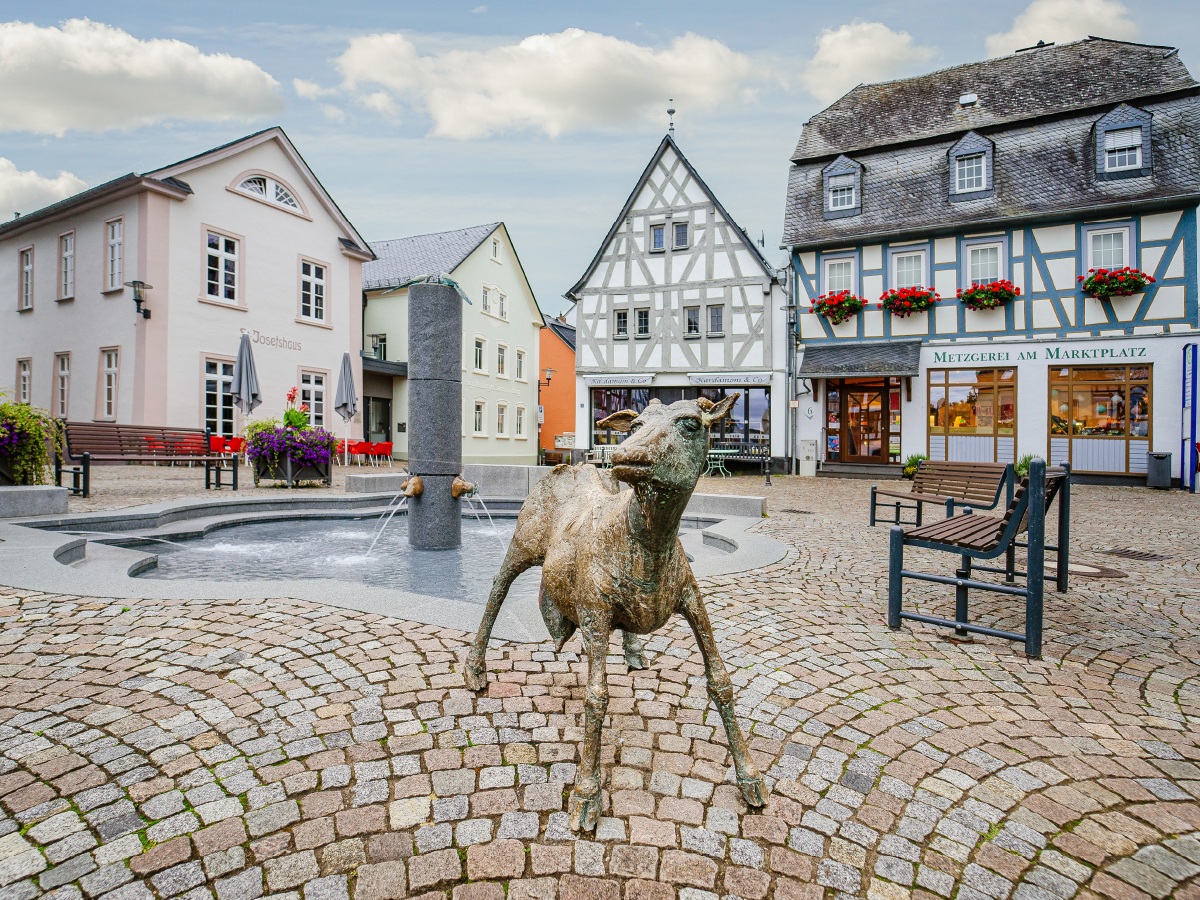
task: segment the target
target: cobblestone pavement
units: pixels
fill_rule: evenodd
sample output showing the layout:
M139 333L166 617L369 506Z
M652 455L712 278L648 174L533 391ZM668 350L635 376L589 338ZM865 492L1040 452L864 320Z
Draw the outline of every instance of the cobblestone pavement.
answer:
M487 694L467 693L459 673L467 634L289 600L157 603L0 592L0 899L214 900L387 900L404 896L461 900L765 900L867 897L873 900L1052 900L1059 897L1200 899L1200 649L1196 641L1200 502L1180 493L1077 487L1073 541L1079 563L1123 571L1125 578L1075 578L1068 594L1047 593L1045 658L1032 662L1001 640L950 643L946 633L920 626L893 633L883 626L887 529L866 527L867 482L776 478L763 530L792 548L778 565L703 582L720 647L738 688L738 709L773 791L765 811L746 810L733 783L723 731L706 698L699 655L681 620L648 640L649 671L628 673L614 641L609 659L610 726L605 733L606 812L595 835L578 841L566 828L565 802L581 739L583 670L577 638L559 655L547 645L496 645ZM905 602L944 615L952 606L952 591L913 586ZM1003 599L978 603L978 620L1021 628L1020 611ZM758 478L703 483L699 490L760 493ZM917 550L909 567L945 572L954 562ZM1124 560L1101 551L1129 547L1158 552L1165 560Z

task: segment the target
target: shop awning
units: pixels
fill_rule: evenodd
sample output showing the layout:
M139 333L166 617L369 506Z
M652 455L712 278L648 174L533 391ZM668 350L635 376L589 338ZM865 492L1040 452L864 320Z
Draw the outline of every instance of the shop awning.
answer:
M912 340L840 341L806 346L798 375L804 378L827 378L901 376L919 376L921 339Z

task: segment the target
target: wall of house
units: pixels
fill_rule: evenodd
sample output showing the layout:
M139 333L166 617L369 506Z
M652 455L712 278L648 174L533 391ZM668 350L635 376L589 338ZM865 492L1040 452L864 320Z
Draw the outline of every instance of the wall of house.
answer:
M299 384L302 370L322 374L325 379L324 426L342 436L345 426L332 409L343 352L350 352L358 393L362 397L361 338L361 262L341 254L339 240L344 234L279 145L271 141L178 175L190 184L195 195L172 208L170 227L171 268L167 286L171 310L169 351L172 362L165 383L168 422L197 428L203 424L202 375L204 358L235 358L242 330L250 334L263 401L251 418L282 416L288 389ZM206 293L206 236L210 228L236 236L241 241L239 296L236 303L214 303ZM323 324L300 319L300 266L302 257L326 265L326 316ZM299 214L233 190L245 176L260 173L279 179L301 203ZM361 408L352 425L351 438L361 438ZM161 305L161 289L156 285L150 305Z
M123 217L123 281L147 280L140 265L145 237L140 218L143 211L137 195L131 195L0 240L0 390L15 398L17 359L31 359L32 404L58 412L53 404L55 355L70 353L69 419L83 422L101 418L99 392L100 348L118 348L120 369L116 421L128 423L141 421L134 405L135 386L138 381L138 340L149 323L136 316L129 288L105 291L106 221ZM73 299L59 299L60 236L70 231L75 234L75 283ZM33 310L19 312L20 251L30 246L34 249Z
M540 401L544 411L544 421L540 434L540 445L545 451L562 452L562 448L555 448L555 438L568 433L575 437L575 416L574 412L575 390L574 370L576 353L549 327L544 327L540 336L540 367L537 371L539 375L547 368L556 370L549 384L540 389Z

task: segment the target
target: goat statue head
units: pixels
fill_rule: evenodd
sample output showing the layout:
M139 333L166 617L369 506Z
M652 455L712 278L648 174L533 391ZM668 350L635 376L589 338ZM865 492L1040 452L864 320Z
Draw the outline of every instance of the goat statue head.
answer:
M709 447L711 425L725 416L741 394L734 393L715 403L705 398L678 401L668 406L655 399L639 414L629 410L617 412L598 423L597 427L629 432L629 436L616 448L612 456L613 476L632 485L646 484L665 491L691 491L703 471Z

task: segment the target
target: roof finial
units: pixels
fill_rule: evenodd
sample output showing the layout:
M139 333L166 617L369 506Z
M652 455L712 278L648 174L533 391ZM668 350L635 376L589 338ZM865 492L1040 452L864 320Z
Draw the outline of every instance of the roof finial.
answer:
M674 133L674 126L673 117L676 110L670 105L667 110L669 117L669 134L673 139ZM668 103L673 105L673 99L669 99Z

